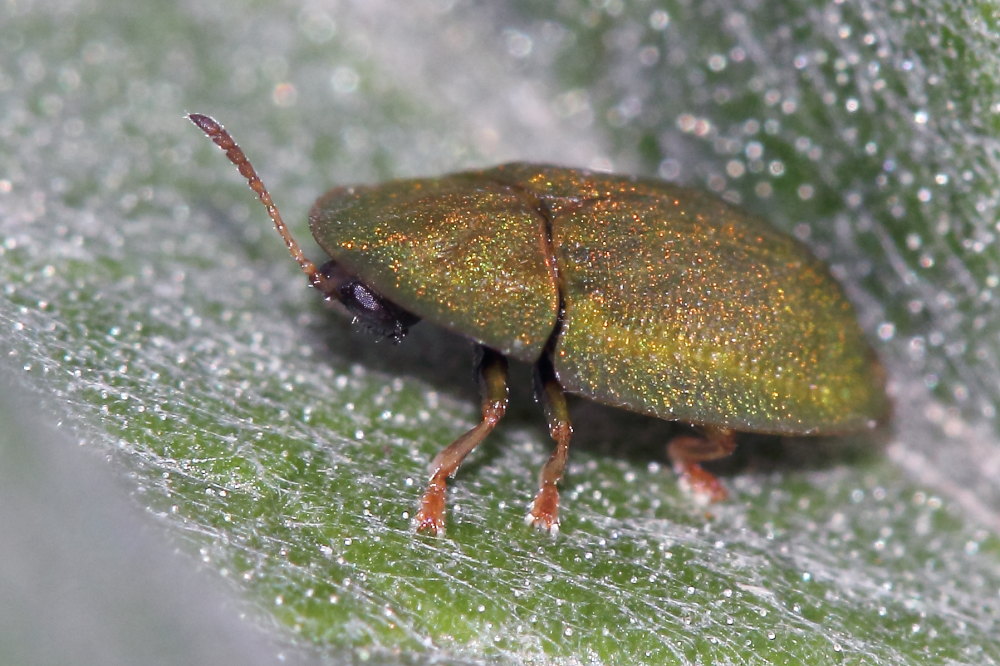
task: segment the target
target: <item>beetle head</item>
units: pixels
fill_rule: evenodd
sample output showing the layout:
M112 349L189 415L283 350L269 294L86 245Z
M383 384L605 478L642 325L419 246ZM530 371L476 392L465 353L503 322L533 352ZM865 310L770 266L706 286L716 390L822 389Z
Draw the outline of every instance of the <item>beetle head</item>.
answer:
M401 342L410 327L421 319L380 295L359 279L331 260L320 269L325 282L322 287L325 299L338 301L357 322L377 336L391 339L395 343Z

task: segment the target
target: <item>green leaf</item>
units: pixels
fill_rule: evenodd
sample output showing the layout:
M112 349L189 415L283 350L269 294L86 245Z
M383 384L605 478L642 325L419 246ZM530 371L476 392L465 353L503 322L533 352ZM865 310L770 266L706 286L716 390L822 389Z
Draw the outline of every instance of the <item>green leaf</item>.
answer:
M343 660L938 664L999 662L1000 569L997 405L1000 401L997 222L1000 163L998 16L991 4L743 3L442 3L293 4L15 3L0 8L0 344L21 392L41 403L28 417L58 423L95 452L149 516L228 586L287 655ZM613 169L697 184L763 214L811 244L841 278L889 369L896 406L895 424L878 438L748 442L724 472L733 499L706 512L681 493L664 463L667 425L580 401L572 403L576 434L563 494L564 522L557 540L526 529L521 520L550 444L524 368L514 368L514 403L505 422L461 470L452 486L447 538L415 536L409 523L432 456L478 419L468 342L423 324L399 347L373 341L317 302L232 166L182 117L189 110L213 114L241 141L304 246L304 211L330 185L447 172L516 158ZM5 442L5 465L31 467Z

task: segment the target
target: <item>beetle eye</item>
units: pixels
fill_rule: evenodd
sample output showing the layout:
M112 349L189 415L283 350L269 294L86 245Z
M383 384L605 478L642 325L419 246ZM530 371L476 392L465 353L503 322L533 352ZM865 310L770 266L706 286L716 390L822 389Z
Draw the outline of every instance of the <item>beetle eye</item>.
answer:
M340 301L361 324L377 335L393 339L393 343L400 343L407 333L409 326L419 321L419 318L377 294L356 278L343 283L340 288Z
M338 300L359 323L377 336L389 338L395 343L399 343L406 335L410 326L418 322L419 318L378 294L358 279L350 275L331 261L321 271L333 283L334 291L325 295Z
M353 301L355 306L367 313L374 313L379 311L382 307L377 297L363 284L359 282L351 282L342 286L341 290L343 301Z

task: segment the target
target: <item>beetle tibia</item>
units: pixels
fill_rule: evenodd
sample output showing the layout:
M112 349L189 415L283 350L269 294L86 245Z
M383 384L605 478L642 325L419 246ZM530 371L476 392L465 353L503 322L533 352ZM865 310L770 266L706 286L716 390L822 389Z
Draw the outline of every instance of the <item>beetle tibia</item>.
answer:
M475 449L496 426L505 413L508 402L507 375L507 361L500 353L484 347L477 347L480 357L477 369L483 394L481 422L437 454L430 466L432 474L414 521L416 530L437 535L443 534L445 522L446 486L447 479L455 473L465 457Z
M558 482L562 479L567 462L572 430L565 394L555 375L551 360L546 354L535 365L536 392L544 406L550 434L556 444L555 448L541 471L539 479L539 490L525 519L527 524L554 536L558 534L559 526L558 514L559 504Z

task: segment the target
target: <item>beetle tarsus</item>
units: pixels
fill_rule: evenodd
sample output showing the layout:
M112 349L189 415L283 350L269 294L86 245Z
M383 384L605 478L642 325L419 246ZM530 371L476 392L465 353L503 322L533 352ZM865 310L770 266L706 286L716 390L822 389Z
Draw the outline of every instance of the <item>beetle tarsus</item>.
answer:
M675 464L674 468L679 477L679 484L681 488L692 496L697 503L702 504L721 502L728 498L728 492L720 480L697 463L685 463L681 464Z
M420 507L414 519L414 525L417 532L427 533L433 536L443 536L445 532L445 525L446 487L444 482L436 483L432 480L424 494L421 500Z
M559 529L558 509L559 495L555 484L542 487L536 496L528 513L524 518L527 525L554 536L558 535Z

